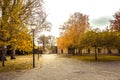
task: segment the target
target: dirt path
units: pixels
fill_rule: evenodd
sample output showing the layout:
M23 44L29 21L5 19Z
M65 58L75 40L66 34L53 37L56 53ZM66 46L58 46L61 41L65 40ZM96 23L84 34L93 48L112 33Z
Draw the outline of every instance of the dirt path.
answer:
M15 73L13 78L11 79L10 78L6 80L119 80L120 80L120 62L91 62L93 63L79 61L75 60L68 59L60 57L58 57L58 56L54 54L49 54L51 55L42 55L40 62L41 62L38 67L28 71L18 72ZM0 79L0 80L4 80L6 79Z

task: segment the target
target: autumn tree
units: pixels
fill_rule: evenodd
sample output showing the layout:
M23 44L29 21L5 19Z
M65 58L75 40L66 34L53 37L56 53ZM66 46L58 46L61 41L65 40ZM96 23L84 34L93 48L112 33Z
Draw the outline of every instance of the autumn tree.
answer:
M10 41L10 46L11 46L10 50L12 51L11 58L11 59L15 59L15 55L16 51L17 50L25 52L30 52L32 49L32 36L26 32L29 32L28 31L27 29L25 32L21 31L20 31L15 35L14 36Z
M64 36L59 36L61 37L57 38L57 43L58 49L62 49L61 50L66 48L65 45L64 40Z
M112 20L110 20L111 24L110 25L111 30L118 31L120 31L120 9L119 11L115 13L113 17L115 18Z
M35 15L39 14L39 17L41 17L41 21L44 21L42 16L43 16L42 5L42 1L40 0L0 0L0 16L1 14L0 19L0 41L1 45L0 43L2 50L2 58L3 62L2 66L4 66L4 60L7 48L7 45L10 45L15 46L13 45L12 45L14 43L16 42L16 34L19 34L19 32L23 32L26 31L26 27L28 26L27 22L28 23L30 17L35 17ZM12 43L11 45L11 42L12 40Z
M62 41L62 45L61 43L62 47L64 44L64 47L69 48L74 48L75 49L76 48L77 50L78 46L78 41L80 37L81 37L84 32L85 34L85 32L89 27L88 16L87 15L83 15L82 13L77 12L75 13L74 14L70 16L69 20L62 26L62 28L64 31L64 32L59 39L61 39L59 41L63 40Z
M118 47L120 42L119 39L120 41L120 10L116 12L113 16L114 19L112 20L110 20L110 28L113 32L112 36L113 34L117 36L115 39L116 39L115 44L114 42L115 46L119 49L120 52L120 48Z

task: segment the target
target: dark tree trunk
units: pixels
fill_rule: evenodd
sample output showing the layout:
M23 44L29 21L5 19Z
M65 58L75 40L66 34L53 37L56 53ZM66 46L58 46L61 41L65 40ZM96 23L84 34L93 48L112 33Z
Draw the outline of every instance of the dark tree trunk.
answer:
M2 67L6 66L5 65L5 60L7 60L6 57L7 49L6 45L3 45L2 48L2 59L1 57L2 61Z
M118 54L120 54L120 49L118 49Z
M97 58L97 52L96 49L97 51L97 46L95 44L95 60L99 60Z
M15 57L16 49L13 49L11 55L11 59L17 59Z
M75 54L75 48L69 47L68 50L68 54L76 55Z
M0 61L2 61L2 51L0 49Z
M82 50L79 49L78 52L79 55L82 55Z

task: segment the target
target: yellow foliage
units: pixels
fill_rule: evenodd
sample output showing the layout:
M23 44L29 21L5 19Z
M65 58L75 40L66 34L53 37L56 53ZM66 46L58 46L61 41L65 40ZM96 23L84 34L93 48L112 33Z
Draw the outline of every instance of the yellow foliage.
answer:
M64 32L64 34L59 37L57 41L57 44L59 48L65 48L72 47L77 48L77 47L79 44L78 45L80 37L82 36L89 27L88 18L87 16L80 13L76 13L71 16L70 17L70 18L66 24L65 23L63 27L65 27Z

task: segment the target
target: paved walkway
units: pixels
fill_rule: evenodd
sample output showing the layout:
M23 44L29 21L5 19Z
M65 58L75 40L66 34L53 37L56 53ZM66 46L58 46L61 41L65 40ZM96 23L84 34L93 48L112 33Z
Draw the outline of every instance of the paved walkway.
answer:
M38 65L38 67L28 71L22 72L22 74L17 74L20 72L16 72L15 77L12 79L6 79L9 80L120 80L120 62L94 62L88 63L90 62L85 62L74 60L64 58L60 57L58 57L58 56L54 54L49 54L51 55L42 55L41 60L39 61L42 63ZM2 78L1 80L3 80Z

